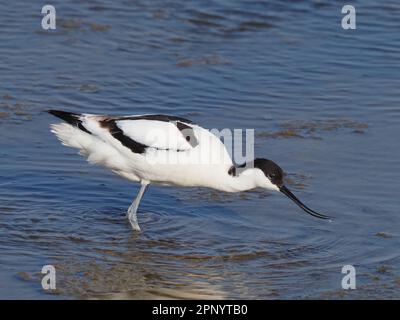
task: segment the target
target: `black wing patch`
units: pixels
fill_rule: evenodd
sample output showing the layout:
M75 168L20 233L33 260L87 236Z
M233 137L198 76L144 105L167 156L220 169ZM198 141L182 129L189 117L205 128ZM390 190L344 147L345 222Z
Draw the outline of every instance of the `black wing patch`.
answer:
M120 141L125 147L129 148L132 152L141 154L145 152L147 148L150 148L150 146L145 145L130 138L126 136L123 132L118 126L116 122L124 120L147 120L169 122L174 123L183 136L186 141L194 148L198 145L198 141L195 135L192 127L185 123L194 124L192 121L179 117L158 114L156 115L130 116L122 117L114 117L105 119L100 121L100 125L104 128L108 129L113 137ZM181 152L187 150L181 150L177 149L176 152ZM160 150L170 150L166 149L154 148Z
M233 176L237 176L236 169L237 168L233 165L229 168L228 173L229 175Z
M192 148L196 147L198 145L198 141L194 133L194 132L193 128L179 121L176 121L175 123L177 127L183 136L186 141L190 144Z
M91 132L86 129L82 124L82 121L79 119L81 115L79 114L68 112L57 110L48 110L49 113L59 118L60 118L70 124L77 127L81 130L87 133L91 134Z
M194 124L194 122L190 120L180 117L167 115L157 114L152 114L150 115L130 116L122 116L124 117L112 118L115 120L151 120L167 122L176 122L178 121L190 124Z
M148 146L147 146L136 141L124 135L123 131L118 127L115 121L116 120L109 120L105 119L107 120L100 121L100 123L103 128L107 128L112 136L116 139L121 142L122 145L130 149L133 153L143 154Z
M245 162L245 163L238 165L233 165L229 168L228 173L230 175L235 177L241 174L245 169L250 167L254 167L254 166L252 162L248 163Z

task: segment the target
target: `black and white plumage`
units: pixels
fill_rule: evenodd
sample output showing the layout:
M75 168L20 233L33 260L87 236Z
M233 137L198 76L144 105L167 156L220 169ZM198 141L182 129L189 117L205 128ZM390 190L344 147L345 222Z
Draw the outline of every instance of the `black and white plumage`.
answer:
M163 115L108 116L87 114L80 114L50 109L49 113L66 121L66 123L52 124L51 129L64 145L79 149L81 154L85 156L90 163L103 165L119 175L129 180L141 183L141 188L136 198L128 210L128 218L134 230L140 230L136 215L139 204L147 186L151 183L170 185L200 187L206 187L228 192L238 192L253 189L258 187L281 192L289 197L306 212L319 218L327 219L328 217L311 210L298 200L283 184L283 170L271 160L263 159L256 159L249 164L235 167L224 145L218 137L189 120L179 117Z

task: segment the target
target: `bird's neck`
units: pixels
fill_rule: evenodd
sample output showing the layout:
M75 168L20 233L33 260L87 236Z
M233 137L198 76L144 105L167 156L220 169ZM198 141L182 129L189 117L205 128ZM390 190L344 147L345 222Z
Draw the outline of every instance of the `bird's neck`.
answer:
M250 168L243 170L237 170L240 168L232 167L227 173L227 177L226 182L223 187L224 190L230 192L239 192L253 189L258 187L257 180L255 176L254 168Z

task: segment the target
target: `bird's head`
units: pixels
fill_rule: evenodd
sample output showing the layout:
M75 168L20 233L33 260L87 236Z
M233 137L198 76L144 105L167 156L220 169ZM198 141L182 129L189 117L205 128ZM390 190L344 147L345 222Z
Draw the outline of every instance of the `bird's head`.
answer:
M330 219L330 217L314 211L309 208L300 201L284 184L284 173L282 169L274 162L270 160L261 158L258 158L253 161L253 168L252 170L256 180L259 187L275 191L278 191L285 195L295 203L302 209L309 214L315 217L323 219Z

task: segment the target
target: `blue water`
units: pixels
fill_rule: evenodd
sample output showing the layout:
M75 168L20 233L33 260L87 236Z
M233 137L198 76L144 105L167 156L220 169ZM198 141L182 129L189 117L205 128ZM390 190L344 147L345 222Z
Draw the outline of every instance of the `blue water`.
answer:
M132 1L53 1L57 11L57 30L41 30L41 1L17 1L0 6L0 298L242 298L246 299L331 298L400 298L400 229L398 196L400 173L398 140L400 120L400 6L397 1L353 1L357 11L357 30L341 29L341 1ZM124 215L139 187L101 168L89 165L74 150L62 146L49 131L49 124L58 121L43 111L50 108L80 112L112 114L164 113L187 117L207 128L254 128L256 133L256 156L274 160L287 171L290 186L309 207L336 217L333 222L321 221L305 214L284 196L260 191L234 195L202 189L186 189L151 186L140 207L139 218L143 233L133 233ZM42 291L40 270L45 263L56 266L57 291ZM342 266L352 264L357 269L357 290L341 290Z

